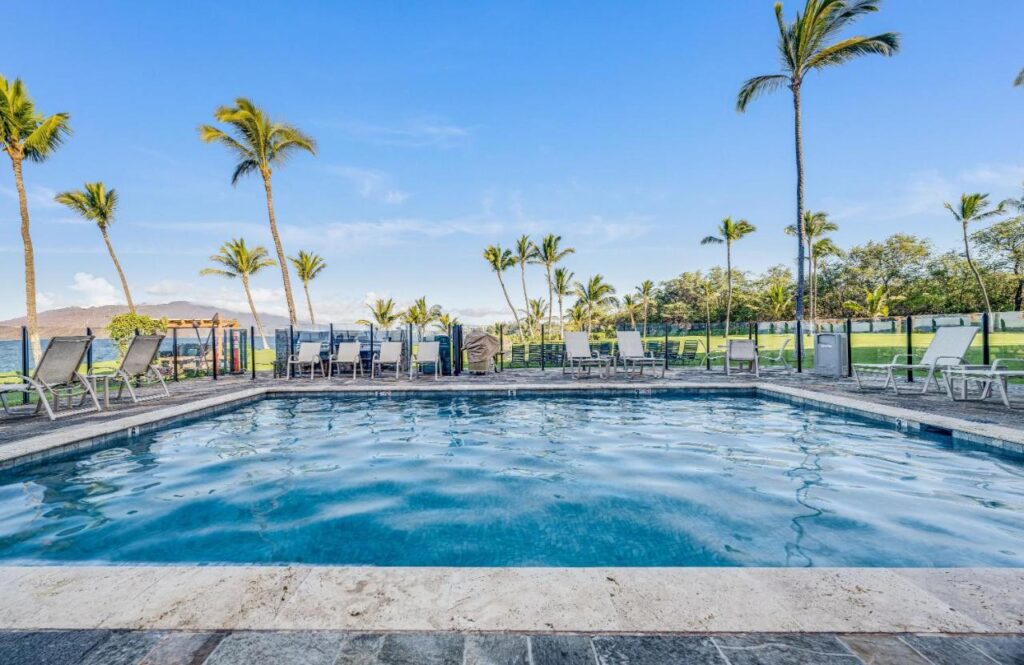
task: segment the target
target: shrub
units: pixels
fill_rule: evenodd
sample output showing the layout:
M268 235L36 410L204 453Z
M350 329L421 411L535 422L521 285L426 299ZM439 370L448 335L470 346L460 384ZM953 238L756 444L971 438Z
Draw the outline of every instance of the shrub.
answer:
M153 334L167 331L167 319L163 318L158 320L146 315L123 313L113 317L107 325L108 334L117 346L119 353L123 356L127 349L130 341L138 330L138 334Z

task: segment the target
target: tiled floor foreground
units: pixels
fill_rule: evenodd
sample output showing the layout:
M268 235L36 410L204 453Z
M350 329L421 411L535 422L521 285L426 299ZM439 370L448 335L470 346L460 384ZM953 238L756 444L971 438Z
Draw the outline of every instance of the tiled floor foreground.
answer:
M569 665L984 665L1024 663L1024 637L891 634L882 635L790 634L644 635L545 635L429 633L347 633L327 631L278 632L167 632L86 630L80 631L0 631L0 663L7 665Z

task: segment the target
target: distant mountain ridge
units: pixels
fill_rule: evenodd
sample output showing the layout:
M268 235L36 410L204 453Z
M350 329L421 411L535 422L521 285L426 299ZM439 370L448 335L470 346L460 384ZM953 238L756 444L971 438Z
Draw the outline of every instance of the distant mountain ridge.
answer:
M82 334L88 326L99 337L106 336L105 327L113 316L128 311L124 304L92 307L66 307L45 311L37 314L42 336ZM219 313L222 318L238 320L239 325L247 328L255 324L251 313L234 311L189 301L175 301L162 304L142 304L135 307L138 313L157 318L165 317L170 318L205 319ZM18 337L20 327L27 324L24 316L0 322L0 339L13 339ZM261 320L269 335L274 328L287 327L289 323L287 317L265 314L261 314Z

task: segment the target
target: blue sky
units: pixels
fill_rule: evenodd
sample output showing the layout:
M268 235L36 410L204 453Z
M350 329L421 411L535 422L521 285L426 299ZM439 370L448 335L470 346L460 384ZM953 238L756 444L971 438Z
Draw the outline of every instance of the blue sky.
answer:
M739 269L792 262L793 240L782 233L794 209L791 100L785 93L758 100L744 116L733 112L735 94L745 78L777 69L772 2L745 0L735 2L299 3L17 3L8 9L1 74L23 79L43 112L70 111L75 135L48 163L26 166L42 308L117 302L116 276L97 232L51 202L53 193L99 179L121 192L121 214L111 234L139 302L193 299L238 309L245 307L239 284L197 274L220 243L234 236L269 244L262 187L256 178L230 186L231 160L221 148L200 143L195 132L217 106L243 94L318 138L318 156L298 156L275 174L275 202L287 252L313 250L325 255L330 267L312 287L324 319L352 321L369 295L389 295L404 303L422 294L471 321L505 318L499 289L479 254L487 243L511 244L519 234L559 233L577 252L567 264L581 277L600 271L623 293L647 277L659 281L721 262L721 249L697 244L726 215L747 217L759 231L735 249ZM1021 192L1024 91L1010 85L1024 63L1019 33L1024 7L1020 0L889 0L857 32L900 31L904 49L893 59L869 58L809 78L804 88L807 195L811 208L828 210L842 227L835 239L844 246L902 231L926 235L942 248L955 246L958 231L941 204L964 190L990 192L996 200ZM21 248L13 180L8 168L0 178L0 281L0 318L23 315ZM254 281L261 310L284 312L278 274L270 270ZM530 275L531 295L542 295L540 270Z

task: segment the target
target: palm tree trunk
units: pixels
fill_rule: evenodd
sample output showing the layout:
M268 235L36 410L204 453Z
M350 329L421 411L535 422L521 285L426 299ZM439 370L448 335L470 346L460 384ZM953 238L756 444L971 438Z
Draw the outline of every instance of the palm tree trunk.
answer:
M497 276L507 303L514 317L519 334L521 343L525 343L525 336L517 311L513 305L506 287L500 273L496 273Z
M26 301L26 316L31 348L34 362L38 363L42 354L38 325L36 295L36 282L34 262L34 254L30 231L30 220L23 180L22 163L22 158L11 155L12 166L14 173L19 202L19 208L21 219L21 232L24 250L25 291Z
M551 264L547 262L546 266L548 290L549 291L548 306L548 318L547 325L550 329L552 323L554 303L553 282L551 268Z
M729 334L731 313L732 295L732 282L731 259L731 241L726 240L727 256L727 308L725 320L725 338L728 339Z
M1017 277L1017 286L1014 293L1014 307L1015 311L1021 311L1024 305L1024 274L1022 274L1022 262L1018 259L1014 264L1014 273Z
M308 287L308 281L304 281L303 283L305 295L307 300L307 304L310 316L311 324L315 326L315 317L310 295Z
M257 311L252 297L247 276L242 274L242 282L249 306L254 319L255 326L261 338L264 350L269 348L269 346L266 335Z
M136 309L131 296L126 276L117 258L106 229L101 227L101 234L105 243L120 280L128 308L131 314L136 314Z
M558 296L558 306L560 325L560 335L564 338L565 327L564 323L563 304L563 297L560 293Z
M791 87L793 94L796 165L797 171L797 238L798 246L796 292L795 300L797 321L802 321L804 313L804 249L806 241L806 230L803 217L804 207L804 173L801 114L801 100L799 83L794 83ZM797 344L802 345L802 340L797 340Z
M645 298L643 309L643 338L647 338L648 324L648 310L649 306Z
M298 320L290 283L290 278L287 266L287 262L276 224L272 195L271 174L269 170L262 173L265 187L269 222L271 232L281 272L290 322L292 326L297 325Z
M967 224L963 223L963 234L965 249L965 255L967 262L975 277L981 290L983 297L986 311L991 325L992 319L992 311L986 287L980 273L977 269L970 254L969 243L967 231Z
M529 313L530 309L530 305L526 287L525 274L525 263L520 263L521 273L521 281L525 304L524 311ZM528 322L530 336L533 337L533 329L532 324Z
M812 244L808 242L808 260L810 272L810 319L812 326L812 331L814 328L814 323L816 319L817 291L817 267Z

